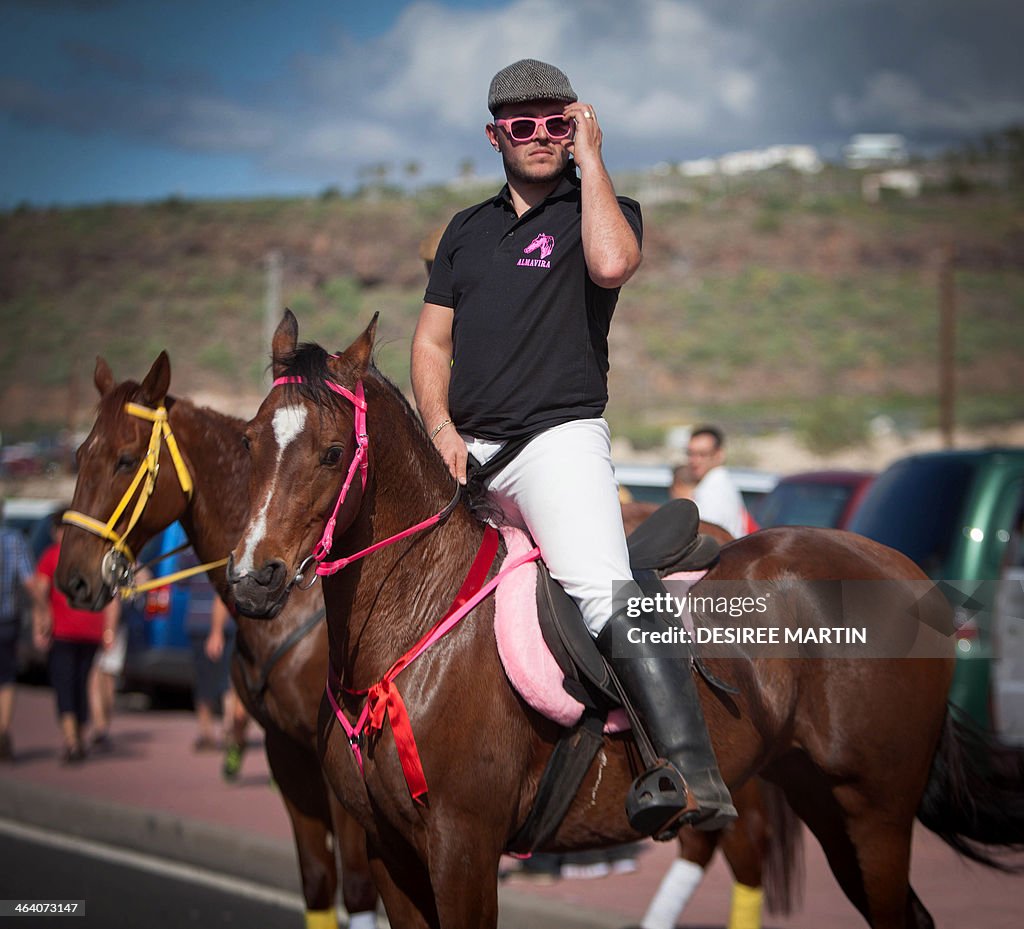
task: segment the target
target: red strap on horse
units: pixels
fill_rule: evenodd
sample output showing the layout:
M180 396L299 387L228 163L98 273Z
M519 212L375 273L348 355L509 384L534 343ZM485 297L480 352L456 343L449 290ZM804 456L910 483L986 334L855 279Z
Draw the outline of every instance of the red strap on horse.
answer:
M457 614L483 587L498 550L499 534L492 526L486 526L479 549L460 589L446 613L420 640L392 665L380 681L370 687L367 693L367 706L362 718L370 732L383 730L385 715L390 722L406 781L414 801L424 804L427 791L427 785L407 710L394 678L424 651L453 627L463 616Z

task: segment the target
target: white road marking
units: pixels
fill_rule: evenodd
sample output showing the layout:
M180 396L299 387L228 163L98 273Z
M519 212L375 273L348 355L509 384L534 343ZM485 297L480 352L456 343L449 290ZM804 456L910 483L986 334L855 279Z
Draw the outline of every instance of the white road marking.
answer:
M305 904L300 894L276 889L224 874L220 874L186 864L161 859L142 852L124 850L85 838L70 836L0 818L0 833L13 837L58 849L78 853L99 860L201 885L284 908L305 911Z

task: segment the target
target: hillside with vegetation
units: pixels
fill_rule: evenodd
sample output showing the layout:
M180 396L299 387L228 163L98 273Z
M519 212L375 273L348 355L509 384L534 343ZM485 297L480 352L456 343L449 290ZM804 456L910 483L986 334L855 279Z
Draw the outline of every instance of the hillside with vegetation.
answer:
M946 174L917 197L864 201L859 172L830 168L809 177L782 170L740 178L687 179L662 173L616 179L620 192L636 196L645 207L644 266L621 295L612 333L611 419L615 432L641 447L658 443L671 425L712 418L743 435L789 428L823 450L858 441L878 415L907 430L936 424L940 264L952 249L957 319L957 414L960 424L999 423L1024 418L1024 196L1013 183L995 185ZM318 198L229 202L170 200L142 205L107 205L66 210L22 208L0 216L0 428L6 441L90 422L93 405L92 371L96 354L106 357L118 377L141 377L161 348L172 356L174 390L244 413L252 412L264 388L267 256L280 256L280 303L297 313L303 337L336 349L344 346L380 311L378 365L407 389L409 344L426 281L419 243L456 210L489 194L494 185L406 193L377 188L347 198L330 189Z

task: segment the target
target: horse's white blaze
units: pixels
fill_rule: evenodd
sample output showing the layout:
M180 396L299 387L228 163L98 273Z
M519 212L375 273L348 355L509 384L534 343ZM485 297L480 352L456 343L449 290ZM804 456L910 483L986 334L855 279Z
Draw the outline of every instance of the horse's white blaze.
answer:
M308 413L307 407L301 406L287 406L279 409L275 412L272 423L274 432L278 447L278 465L285 449L304 429Z
M242 574L251 573L255 567L255 551L266 535L267 525L267 515L271 501L276 491L278 474L285 450L303 431L308 413L307 408L300 406L287 406L277 410L273 416L272 425L277 448L277 453L274 476L268 487L265 497L250 524L243 542L244 547L237 565L237 571Z

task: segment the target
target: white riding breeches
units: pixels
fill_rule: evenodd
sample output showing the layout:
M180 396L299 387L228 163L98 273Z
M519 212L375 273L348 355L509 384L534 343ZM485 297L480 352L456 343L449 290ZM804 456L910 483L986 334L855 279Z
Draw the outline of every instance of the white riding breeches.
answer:
M513 460L487 482L487 488L511 525L527 530L539 547L550 573L578 603L591 634L596 637L613 613L613 583L631 580L631 572L611 454L609 426L603 418L572 421L547 430L530 441ZM464 435L469 453L484 465L502 445Z

